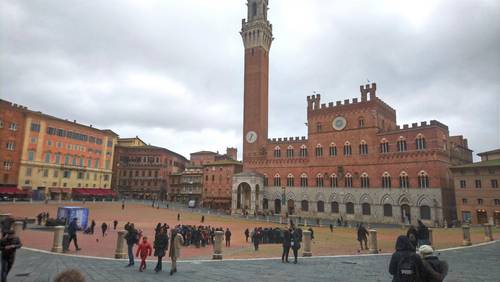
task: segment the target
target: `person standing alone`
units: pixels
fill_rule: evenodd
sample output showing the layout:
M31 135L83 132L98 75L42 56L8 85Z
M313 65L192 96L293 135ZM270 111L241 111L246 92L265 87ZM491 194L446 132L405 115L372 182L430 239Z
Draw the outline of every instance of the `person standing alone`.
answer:
M231 236L231 232L230 232L229 228L227 228L225 234L225 239L226 247L230 247Z
M357 231L357 240L358 240L360 244L361 250L363 250L363 244L362 244L364 241L365 249L368 250L367 243L367 237L369 234L367 230L363 225L364 224L360 224Z

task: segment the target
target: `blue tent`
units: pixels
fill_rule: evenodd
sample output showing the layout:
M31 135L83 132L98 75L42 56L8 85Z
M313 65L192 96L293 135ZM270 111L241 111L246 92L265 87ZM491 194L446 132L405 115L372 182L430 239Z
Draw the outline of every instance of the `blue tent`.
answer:
M88 208L76 207L66 206L64 207L60 207L58 208L57 217L59 219L65 219L67 223L68 222L74 218L78 218L78 225L81 230L85 230L87 228L88 222L89 210Z

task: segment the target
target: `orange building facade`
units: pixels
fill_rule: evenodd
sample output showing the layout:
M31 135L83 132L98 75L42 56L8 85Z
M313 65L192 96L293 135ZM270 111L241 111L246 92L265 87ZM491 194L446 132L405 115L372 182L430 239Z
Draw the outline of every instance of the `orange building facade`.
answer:
M473 159L466 140L461 136L450 136L448 126L434 120L398 126L395 110L378 97L376 83L360 86L360 93L358 97L341 101L322 103L320 94L306 97L308 136L267 139L268 83L269 53L272 38L272 26L267 19L267 0L248 0L248 19L243 20L241 34L245 48L243 146L243 158L244 172L234 176L232 191L232 213L261 212L284 213L305 217L343 218L349 220L368 222L397 223L414 223L419 217L430 224L439 225L456 218L454 188L449 166L470 163Z

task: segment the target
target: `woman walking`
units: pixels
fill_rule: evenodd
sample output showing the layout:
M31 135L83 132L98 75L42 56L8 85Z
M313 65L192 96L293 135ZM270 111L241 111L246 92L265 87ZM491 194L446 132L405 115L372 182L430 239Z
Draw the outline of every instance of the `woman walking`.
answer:
M173 275L173 273L177 272L176 262L177 260L180 256L180 249L184 242L182 236L174 229L172 232L171 237L171 241L169 253L169 257L171 258L171 264L172 262L171 268L170 275Z
M155 272L158 272L162 270L162 258L166 255L166 251L168 248L168 242L169 238L168 236L166 227L162 227L159 232L159 233L156 234L154 242L154 256L158 257L158 262L155 268Z

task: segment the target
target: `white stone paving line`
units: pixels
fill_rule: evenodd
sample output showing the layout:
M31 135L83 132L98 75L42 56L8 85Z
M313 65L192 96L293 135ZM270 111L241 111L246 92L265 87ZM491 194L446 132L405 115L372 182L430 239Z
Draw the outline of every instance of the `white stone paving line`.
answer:
M123 261L127 262L129 259L119 259L104 257L81 255L68 254L62 253L56 253L49 251L37 249L26 247L22 247L22 249L34 252L42 253L46 254L63 256L81 258L101 260L116 261ZM250 258L214 260L180 260L177 262L198 264L207 262L212 263L232 261L236 262L243 261L259 261L278 260L282 257L271 257L269 258ZM360 257L383 256L392 255L392 253L382 253L378 254L370 254L348 255L315 256L309 257L298 257L301 259L314 259L337 258L355 258ZM435 252L442 252L465 249L478 247L492 244L500 242L500 240L493 240L495 241L484 242L476 244L469 246L464 246L454 247L443 249L435 250ZM147 262L157 262L157 260L147 260ZM165 262L169 262L166 259Z

